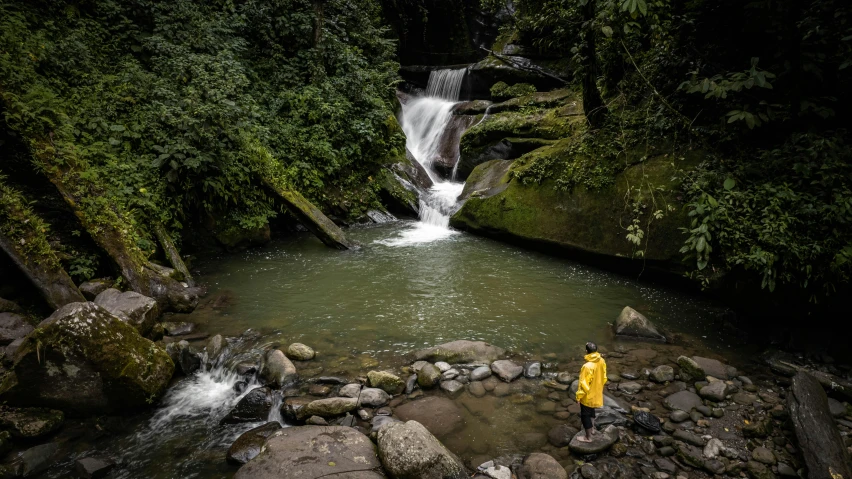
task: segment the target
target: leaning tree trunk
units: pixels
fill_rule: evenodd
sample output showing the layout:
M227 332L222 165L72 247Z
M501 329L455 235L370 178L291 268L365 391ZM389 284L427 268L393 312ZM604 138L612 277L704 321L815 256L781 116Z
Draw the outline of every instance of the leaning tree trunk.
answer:
M594 22L596 0L588 0L583 7L583 19L586 26L585 36L583 44L583 61L582 84L583 106L585 114L591 126L597 128L601 126L608 112L597 86L597 78L598 74L596 50L596 38Z
M195 286L195 282L190 273L186 265L182 259L170 236L163 225L158 222L154 224L154 232L169 259L169 260L172 265L183 277L184 281L188 286L193 287Z
M86 301L60 262L45 236L46 224L27 207L23 197L19 192L6 186L0 180L0 247L36 287L49 305L56 309L69 303Z

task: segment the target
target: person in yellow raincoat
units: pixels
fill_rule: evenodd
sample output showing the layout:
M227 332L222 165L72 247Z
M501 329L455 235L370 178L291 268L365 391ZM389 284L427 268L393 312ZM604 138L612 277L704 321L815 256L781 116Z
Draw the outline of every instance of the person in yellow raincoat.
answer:
M603 406L603 388L607 381L606 368L606 362L597 351L596 343L588 342L586 346L585 364L582 366L579 377L579 383L576 395L576 399L580 406L581 421L585 430L585 438L577 438L582 442L592 442L592 436L596 433L594 422L595 416L595 409Z

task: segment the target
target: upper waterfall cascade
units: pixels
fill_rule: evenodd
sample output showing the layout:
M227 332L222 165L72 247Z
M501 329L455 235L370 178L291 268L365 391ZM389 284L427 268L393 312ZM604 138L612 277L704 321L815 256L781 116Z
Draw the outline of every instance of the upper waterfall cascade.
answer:
M410 99L402 105L401 125L406 137L406 146L418 163L423 166L433 183L429 191L420 193L420 221L415 228L405 234L401 238L385 242L391 245L399 245L432 241L450 236L456 232L449 229L449 219L458 207L458 198L465 184L441 178L433 168L433 164L439 153L443 136L452 117L453 107L458 101L466 69L453 70L445 69L431 72L425 96Z

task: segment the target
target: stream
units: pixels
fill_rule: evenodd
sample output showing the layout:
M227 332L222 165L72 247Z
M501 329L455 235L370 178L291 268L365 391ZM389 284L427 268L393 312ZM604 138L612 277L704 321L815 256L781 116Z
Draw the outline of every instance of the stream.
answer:
M433 95L415 99L403 109L402 122L411 152L430 174L435 185L421 196L421 220L401 220L352 228L346 233L362 247L342 253L325 247L318 239L306 233L280 238L263 247L201 260L195 267L211 293L197 311L170 319L197 323L199 331L226 336L230 345L225 361L205 367L190 377L176 379L161 403L154 410L124 419L106 435L77 443L66 462L44 476L62 478L75 459L93 454L109 456L121 464L113 476L121 478L215 478L232 476L237 467L225 462L225 451L240 434L263 423L219 425L220 420L256 382L250 381L242 394L234 388L242 378L232 370L239 361L258 361L267 348L301 341L318 351L317 359L298 367L303 378L332 374L353 379L376 367L397 368L409 363L404 353L456 339L482 340L556 365L580 358L580 346L589 340L598 342L604 350L615 347L610 326L626 304L651 317L659 326L677 335L681 343L697 349L723 351L730 347L718 325L724 308L703 299L573 262L452 230L447 226L463 184L439 178L429 165L458 94L459 73L439 73L447 84L429 90ZM543 428L543 416L531 416L519 405L486 422L471 420L457 441L486 444L484 450L495 454L512 448L500 441L514 433ZM268 419L282 421L276 409Z

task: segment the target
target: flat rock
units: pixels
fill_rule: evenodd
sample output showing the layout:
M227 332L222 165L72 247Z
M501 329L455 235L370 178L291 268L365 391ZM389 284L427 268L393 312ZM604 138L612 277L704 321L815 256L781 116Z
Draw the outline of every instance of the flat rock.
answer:
M610 425L596 435L592 436L592 441L587 443L579 441L580 437L585 435L585 431L579 431L572 439L569 444L569 447L572 452L583 455L588 454L596 454L605 451L618 441L619 437L618 429L614 426Z
M184 322L164 322L160 324L162 324L165 334L171 336L181 336L190 334L194 332L196 326L194 323Z
M354 410L358 407L358 398L346 398L336 397L316 400L308 403L301 407L296 413L296 417L303 420L311 416L317 416L327 418L341 415Z
M95 298L94 302L115 316L133 326L143 335L151 331L159 314L159 309L156 300L133 291L122 292L110 287L101 293Z
M266 442L257 456L239 469L234 477L238 479L275 479L286 477L305 479L317 479L325 477L337 477L351 479L378 479L384 477L373 443L364 435L352 428L336 426L303 426L285 428L273 433Z
M555 447L559 448L564 447L569 445L574 436L578 433L578 429L566 424L560 424L551 428L548 434L548 442Z
M403 404L394 409L394 414L403 421L416 421L424 426L432 434L440 438L445 437L465 427L465 421L460 407L452 400L437 396L429 396Z
M492 374L490 367L486 366L481 366L476 368L471 372L470 377L471 381L481 381L491 376Z
M255 457L260 453L261 448L271 434L281 429L281 425L276 421L267 423L263 425L252 429L240 435L227 451L226 458L229 462L236 464L245 464Z
M451 380L447 381L443 381L440 386L441 390L445 391L449 395L452 397L456 397L462 392L464 388L464 384L456 380Z
M11 431L15 437L26 439L33 439L48 435L58 430L62 425L64 421L64 415L61 411L43 408L20 408L0 407L0 426Z
M715 402L720 402L724 400L727 394L729 387L724 381L714 381L700 389L699 394L702 397Z
M671 366L665 365L660 365L655 368L651 371L650 378L653 382L662 383L669 382L674 380L674 370Z
M493 373L505 382L510 382L519 377L523 372L523 367L510 360L499 360L491 363L490 367Z
M627 382L623 382L618 385L618 390L626 394L632 395L640 392L643 388L642 384L634 381Z
M433 362L438 361L442 361L455 364L462 363L489 363L505 355L505 350L485 342L479 341L458 340L415 352L415 358L418 360L424 360Z
M630 307L626 306L619 315L614 324L614 331L617 336L622 336L640 339L647 339L659 341L666 341L665 337L651 321L643 315Z
M86 457L75 461L75 469L80 478L87 479L99 479L107 477L114 468L116 464L109 459L96 457Z
M725 380L729 379L728 367L719 361L714 359L706 358L698 356L693 356L692 360L702 368L706 376L710 376L718 379Z
M697 407L703 405L701 398L696 394L689 391L680 391L669 396L664 399L664 404L668 409L675 410L680 410L688 412Z
M390 402L390 396L384 390L376 388L363 388L357 397L360 401L358 406L377 407L384 406Z

